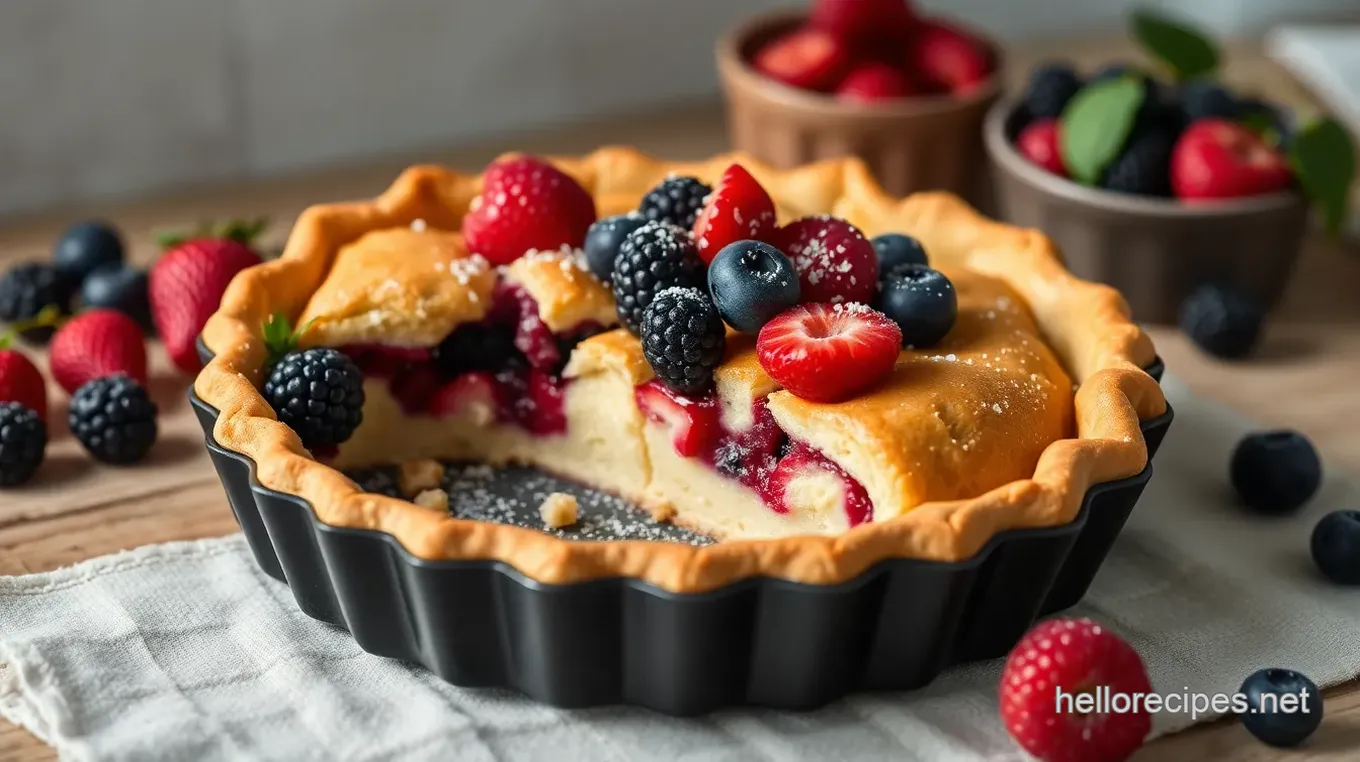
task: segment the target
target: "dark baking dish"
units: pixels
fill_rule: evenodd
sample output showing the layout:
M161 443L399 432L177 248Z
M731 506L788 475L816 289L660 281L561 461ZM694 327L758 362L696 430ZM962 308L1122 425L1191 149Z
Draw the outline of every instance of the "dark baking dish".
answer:
M739 704L810 710L854 691L920 688L952 664L1003 656L1038 617L1072 606L1083 596L1151 476L1151 462L1139 475L1089 488L1077 519L1063 526L1000 533L973 558L956 564L906 559L884 561L848 583L821 587L767 578L748 579L704 594L676 594L633 579L617 578L565 585L545 585L495 561L426 561L411 555L388 534L322 525L307 501L260 486L251 459L217 445L212 433L217 411L190 392L190 399L206 435L206 443L234 513L263 572L289 584L300 609L311 617L348 629L366 652L420 664L458 686L514 688L541 702L565 708L627 703L674 715L693 715ZM1174 416L1169 406L1164 414L1141 424L1150 455L1158 448ZM1160 380L1162 365L1158 361L1147 372Z

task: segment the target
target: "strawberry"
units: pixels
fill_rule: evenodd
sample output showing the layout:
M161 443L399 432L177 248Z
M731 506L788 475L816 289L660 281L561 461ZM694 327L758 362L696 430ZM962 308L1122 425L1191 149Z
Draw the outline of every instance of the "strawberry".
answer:
M815 402L838 402L852 397L877 383L892 371L901 349L902 333L897 324L885 315L862 304L804 304L785 311L764 326L757 337L757 359L764 370L780 385L800 398Z
M71 394L90 381L117 374L124 374L145 386L147 382L147 359L142 331L135 321L123 313L109 309L95 309L81 313L64 324L53 337L49 349L49 363L52 376L63 389Z
M823 30L805 27L782 36L769 43L756 53L752 63L757 70L776 80L793 87L814 90L826 90L838 81L849 64L850 56L846 44L836 36Z
M1171 182L1175 194L1182 199L1217 199L1253 196L1281 191L1289 187L1292 181L1290 167L1283 156L1246 127L1229 121L1217 119L1203 119L1192 124L1179 139L1173 150L1171 160Z
M0 402L17 402L35 412L39 418L46 419L47 407L46 383L41 373L28 357L16 349L11 348L12 338L8 335L0 336Z
M922 81L938 91L959 94L970 92L984 83L991 74L992 62L989 47L979 38L956 27L936 21L925 21L920 24L911 44L908 48L908 66Z
M875 41L905 39L917 22L906 0L817 0L812 7L811 26L828 32L849 43L857 45Z
M586 232L596 219L594 199L576 180L545 161L530 155L496 161L485 173L482 193L473 200L463 222L463 232L470 250L483 256L494 265L508 264L531 250L555 250L565 246L580 248L584 243Z
M858 65L850 71L837 87L835 93L841 100L867 103L908 97L915 94L915 86L905 73L898 68L882 62L867 62Z
M1131 756L1142 744L1151 727L1151 718L1141 703L1132 706L1138 711L1078 711L1075 698L1106 688L1112 696L1152 692L1142 660L1130 645L1096 622L1086 618L1050 620L1037 625L1019 641L1010 654L1003 669L1000 686L1001 717L1010 734L1026 751L1045 762L1081 762L1088 759L1115 762ZM1058 690L1070 696L1059 703Z
M788 224L775 233L773 244L790 258L799 274L801 300L806 303L872 303L876 294L878 277L877 253L871 242L855 227L842 219L823 215L802 218Z
M671 433L673 446L678 454L685 457L699 457L709 455L722 434L719 403L716 397L691 397L678 393L655 379L636 387L635 396L638 407L650 421L668 426Z
M1017 138L1016 145L1021 154L1036 166L1061 177L1069 177L1062 157L1060 145L1060 125L1057 119L1039 119L1024 128Z
M208 319L217 309L224 293L231 281L240 271L261 263L261 258L249 244L268 224L264 219L246 223L234 223L194 232L186 236L174 235L160 239L166 251L153 265L148 274L148 298L156 330L174 364L185 374L196 374L202 367L196 351L196 341Z
M696 219L693 232L699 255L706 265L710 263L720 250L735 241L748 240L766 241L776 228L776 212L774 202L762 186L740 165L733 164L724 173Z

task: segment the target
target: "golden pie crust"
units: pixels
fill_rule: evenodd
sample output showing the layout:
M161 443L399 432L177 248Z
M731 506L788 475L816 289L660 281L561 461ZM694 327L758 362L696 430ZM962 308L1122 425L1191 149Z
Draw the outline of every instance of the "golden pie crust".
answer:
M1124 299L1113 289L1079 280L1066 271L1052 242L1038 231L1018 229L987 220L951 194L926 193L898 199L887 196L858 159L831 160L787 171L774 170L740 154L694 163L663 162L628 148L614 147L581 158L553 160L594 194L602 215L626 211L668 173L688 174L713 183L731 163L741 163L768 189L785 215L828 213L848 219L870 236L897 230L919 238L942 269L961 268L998 278L1027 305L1029 317L1078 386L1073 405L1075 437L1052 441L1041 453L1031 475L967 499L935 499L928 483L889 486L928 500L890 521L866 523L839 535L734 541L704 547L644 541L577 542L524 528L452 518L397 499L365 493L341 473L310 458L293 431L279 422L256 389L265 355L260 328L274 311L300 315L340 263L348 246L374 231L424 224L437 230L457 230L470 201L480 190L480 177L431 166L412 167L384 194L373 201L314 206L300 216L282 257L237 275L202 335L214 357L194 382L197 395L220 412L213 431L218 444L253 459L256 479L265 487L305 498L324 524L386 531L421 559L495 559L543 583L567 583L614 576L635 577L675 592L699 592L757 574L813 584L840 584L887 557L958 561L976 554L994 534L1011 529L1056 526L1073 520L1090 486L1138 474L1147 464L1147 453L1138 422L1166 412L1160 387L1141 369L1155 358L1150 340L1130 319ZM854 439L861 414L884 402L874 394L836 406L814 406L783 391L770 396L771 409L793 437L802 438L800 428L837 430ZM568 376L593 363L606 364L645 380L651 371L632 348L637 341L617 331L583 343L570 361ZM751 388L769 383L750 363L733 362L719 375L720 388ZM897 371L938 363L931 353L905 353ZM891 465L891 453L883 452L885 478L914 469L914 464Z

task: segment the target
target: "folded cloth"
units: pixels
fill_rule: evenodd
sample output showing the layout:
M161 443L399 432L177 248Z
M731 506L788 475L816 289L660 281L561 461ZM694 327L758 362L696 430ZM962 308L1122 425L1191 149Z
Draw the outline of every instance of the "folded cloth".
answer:
M459 689L414 666L365 654L346 633L300 614L287 587L260 573L241 536L147 547L44 574L0 579L0 715L26 727L69 760L425 760L817 760L835 759L1024 760L997 718L998 662L966 664L914 693L857 695L810 714L734 709L698 719L677 719L623 706L571 712L542 706L510 692ZM1229 452L1250 425L1168 379L1165 385L1178 417L1156 461L1156 475L1084 602L1069 614L1097 617L1130 640L1146 662L1155 688L1163 692L1230 693L1254 670L1272 665L1297 669L1325 687L1360 673L1360 593L1328 584L1312 569L1307 540L1316 518L1329 510L1360 506L1356 484L1334 475L1302 516L1273 520L1251 518L1235 506L1225 474ZM1188 714L1160 714L1153 720L1158 734L1189 726Z

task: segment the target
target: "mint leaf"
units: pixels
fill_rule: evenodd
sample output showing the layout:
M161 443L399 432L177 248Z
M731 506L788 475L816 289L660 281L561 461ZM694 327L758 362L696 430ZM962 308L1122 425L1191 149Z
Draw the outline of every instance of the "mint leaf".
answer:
M1065 109L1061 119L1061 149L1065 165L1073 177L1083 184L1094 185L1104 170L1119 154L1127 140L1145 96L1145 88L1136 75L1126 75L1119 78L1089 85L1078 92Z
M1193 28L1171 20L1144 9L1136 11L1132 15L1134 36L1149 54L1171 69L1177 79L1182 81L1213 72L1218 66L1220 58L1218 50L1212 42Z
M1328 231L1333 234L1339 231L1349 211L1349 199L1356 168L1356 159L1353 145L1346 130L1333 119L1321 119L1301 128L1292 143L1289 158L1294 171L1312 202L1318 207Z

